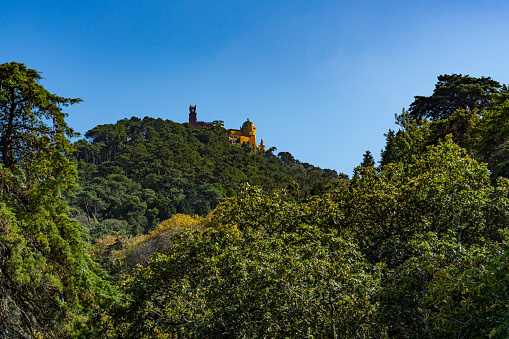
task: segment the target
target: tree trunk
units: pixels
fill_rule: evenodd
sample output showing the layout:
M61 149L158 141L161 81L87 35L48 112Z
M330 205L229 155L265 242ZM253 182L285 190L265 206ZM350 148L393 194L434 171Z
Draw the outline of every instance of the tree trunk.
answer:
M11 151L12 153L12 139L13 125L15 113L15 96L14 89L11 89L11 96L8 121L6 129L2 139L1 152L2 150L2 161L4 165L8 168L12 167L13 161L12 156Z

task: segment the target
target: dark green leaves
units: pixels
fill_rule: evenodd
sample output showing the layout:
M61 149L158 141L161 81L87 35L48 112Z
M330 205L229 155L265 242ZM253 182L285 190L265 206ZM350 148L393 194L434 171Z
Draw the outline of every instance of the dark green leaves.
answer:
M424 119L437 120L447 118L456 110L461 109L469 111L480 110L486 110L492 107L492 101L495 95L499 93L501 86L498 82L493 80L489 77L485 77L477 78L459 74L440 75L433 93L430 97L420 96L416 96L414 101L410 106L410 112L413 119Z
M12 63L0 65L0 286L0 335L9 337L15 333L22 337L66 337L72 324L84 310L96 302L103 303L113 298L111 286L101 278L102 272L89 256L79 224L68 216L68 208L62 195L74 187L76 172L75 166L68 158L72 149L68 137L75 135L64 121L66 114L61 111L61 107L73 104L82 100L65 98L49 93L39 84L40 76L38 72L27 68L22 64Z

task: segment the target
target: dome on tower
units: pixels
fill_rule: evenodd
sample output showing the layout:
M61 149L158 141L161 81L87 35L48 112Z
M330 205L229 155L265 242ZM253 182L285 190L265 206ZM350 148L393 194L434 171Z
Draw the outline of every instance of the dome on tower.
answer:
M250 122L249 118L246 119L248 120L244 122L241 128L247 128L250 123L251 125L254 123Z

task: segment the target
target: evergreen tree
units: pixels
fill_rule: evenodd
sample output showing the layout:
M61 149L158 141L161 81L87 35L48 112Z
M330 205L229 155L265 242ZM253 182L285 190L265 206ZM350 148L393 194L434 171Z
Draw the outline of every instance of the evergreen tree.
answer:
M110 294L111 286L101 278L102 272L89 256L79 224L68 216L68 207L62 195L75 186L76 168L68 158L72 148L68 138L75 135L65 122L66 113L62 112L62 107L78 103L81 99L64 98L50 93L39 84L40 73L16 62L0 64L0 278L0 337L68 337L72 321L86 307Z
M373 167L375 166L375 162L373 157L370 151L368 150L364 153L363 158L363 160L361 164L362 167Z
M463 109L468 111L479 110L486 110L492 107L492 101L500 92L501 87L500 83L488 77L475 78L468 75L453 74L438 76L438 81L432 95L428 97L424 96L415 96L415 100L410 106L410 112L413 119L426 119L437 120L447 118L455 111L459 109Z

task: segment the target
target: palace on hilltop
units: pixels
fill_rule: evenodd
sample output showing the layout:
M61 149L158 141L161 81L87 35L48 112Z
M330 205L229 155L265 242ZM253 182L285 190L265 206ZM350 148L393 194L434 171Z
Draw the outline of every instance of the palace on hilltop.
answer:
M246 122L245 121L239 130L235 129L228 129L228 137L231 143L249 143L253 145L256 149L260 149L265 151L265 147L263 143L263 138L258 146L256 143L256 128L253 123L248 118Z
M265 151L265 146L262 138L259 145L256 144L256 128L253 123L248 118L239 129L228 129L228 138L231 143L248 143L252 145L257 149ZM189 107L189 123L195 127L201 127L212 128L213 124L210 122L197 121L196 105Z

